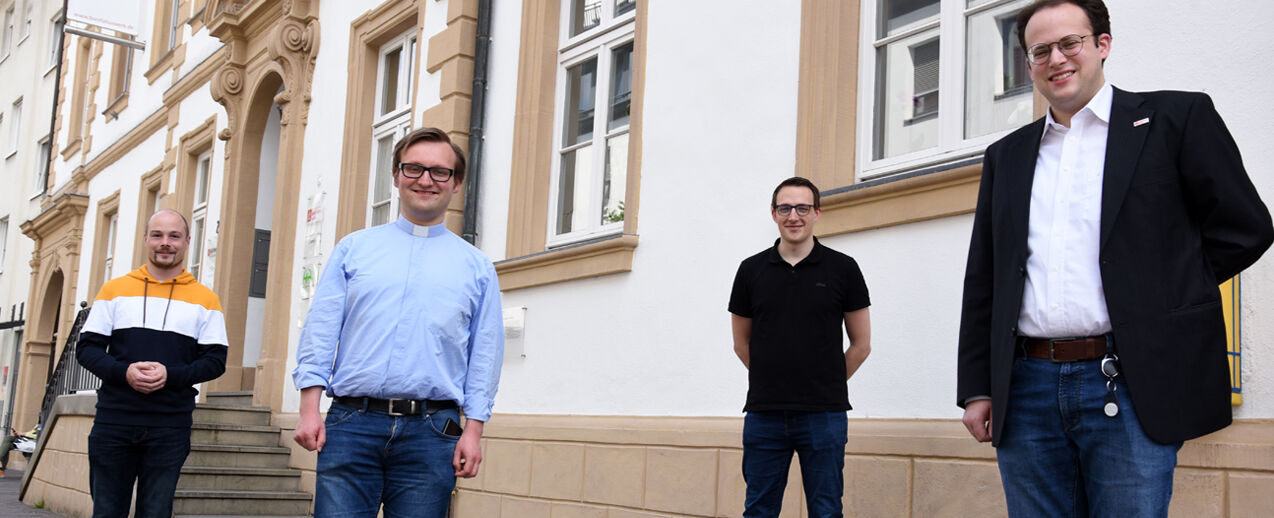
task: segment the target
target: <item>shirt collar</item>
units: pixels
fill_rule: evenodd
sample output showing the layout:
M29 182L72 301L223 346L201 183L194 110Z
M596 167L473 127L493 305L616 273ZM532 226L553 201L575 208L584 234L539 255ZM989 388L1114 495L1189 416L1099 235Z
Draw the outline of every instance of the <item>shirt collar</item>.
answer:
M821 251L822 246L817 237L811 237L814 241L814 246L809 254L797 264L809 263L811 264L819 262L822 254ZM768 260L772 263L786 263L778 251L778 246L782 238L776 238L774 245L769 249Z
M401 215L395 222L396 226L403 231L414 236L423 237L438 237L448 232L445 225L445 221L436 225L424 226L415 224Z
M1105 82L1102 87L1084 107L1074 115L1077 116L1086 110L1092 113L1095 117L1108 124L1110 116L1113 98L1113 87L1109 82ZM1051 113L1051 109L1046 109L1046 129L1059 130L1069 129L1056 122Z

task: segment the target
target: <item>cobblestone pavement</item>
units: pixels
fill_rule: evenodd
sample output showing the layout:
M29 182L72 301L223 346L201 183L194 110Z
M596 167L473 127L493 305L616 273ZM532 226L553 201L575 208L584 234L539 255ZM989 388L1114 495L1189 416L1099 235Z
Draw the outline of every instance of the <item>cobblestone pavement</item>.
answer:
M5 478L0 479L0 517L9 518L60 518L64 516L53 512L41 509L35 509L18 500L23 472L18 470L8 470Z

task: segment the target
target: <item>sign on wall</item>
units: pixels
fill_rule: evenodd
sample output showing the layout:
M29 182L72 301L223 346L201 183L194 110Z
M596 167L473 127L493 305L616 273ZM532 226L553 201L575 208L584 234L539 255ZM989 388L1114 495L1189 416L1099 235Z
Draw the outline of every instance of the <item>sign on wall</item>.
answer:
M67 9L67 20L125 33L135 38L139 35L140 7L140 0L68 0Z

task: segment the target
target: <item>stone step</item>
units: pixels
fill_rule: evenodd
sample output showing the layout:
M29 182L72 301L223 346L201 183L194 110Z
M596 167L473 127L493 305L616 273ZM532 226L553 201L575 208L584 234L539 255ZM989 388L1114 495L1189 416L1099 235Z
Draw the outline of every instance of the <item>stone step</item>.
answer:
M175 495L173 508L176 515L200 513L204 515L273 516L286 515L295 516L309 514L311 497L308 493L297 491L234 491L178 489Z
M253 395L253 391L249 390L244 390L240 391L229 391L207 392L207 402L211 404L247 407L252 406Z
M278 446L280 438L280 428L271 426L213 423L196 422L192 426L191 440L192 444L238 445L252 446Z
M190 453L184 466L199 467L232 467L255 468L287 468L290 452L289 448L277 447L222 445L192 444Z
M266 407L245 407L207 403L201 403L196 405L193 415L194 423L246 424L251 425L268 426L270 422L270 409Z
M215 490L252 490L275 491L297 491L299 487L300 471L295 469L275 468L252 468L193 466L183 466L178 483L178 489Z

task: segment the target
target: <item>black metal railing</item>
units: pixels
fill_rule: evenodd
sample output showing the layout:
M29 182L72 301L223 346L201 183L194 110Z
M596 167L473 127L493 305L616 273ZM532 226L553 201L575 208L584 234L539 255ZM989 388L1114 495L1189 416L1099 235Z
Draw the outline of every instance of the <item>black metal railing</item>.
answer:
M74 393L80 390L95 390L101 387L102 381L78 363L76 356L77 345L80 332L89 313L89 309L86 302L81 302L73 326L67 336L66 343L47 384L39 416L39 423L42 429L57 397Z

